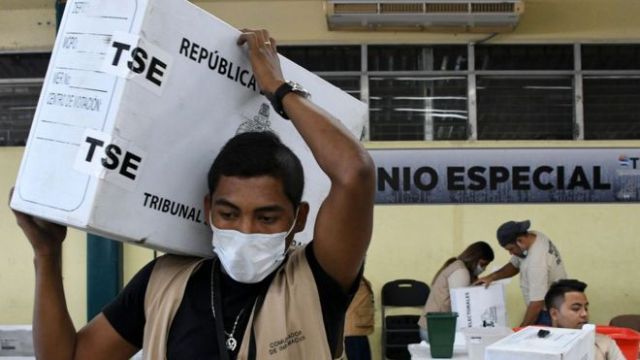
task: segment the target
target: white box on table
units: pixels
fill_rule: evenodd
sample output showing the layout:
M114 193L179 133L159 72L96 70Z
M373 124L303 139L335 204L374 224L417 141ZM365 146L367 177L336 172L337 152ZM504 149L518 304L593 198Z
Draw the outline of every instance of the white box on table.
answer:
M580 330L557 328L546 328L531 326L523 329L489 346L485 350L485 360L511 360L515 359L522 360L593 360L595 351L595 326L591 325L586 325ZM544 337L539 337L538 332L542 329L548 330L549 334Z

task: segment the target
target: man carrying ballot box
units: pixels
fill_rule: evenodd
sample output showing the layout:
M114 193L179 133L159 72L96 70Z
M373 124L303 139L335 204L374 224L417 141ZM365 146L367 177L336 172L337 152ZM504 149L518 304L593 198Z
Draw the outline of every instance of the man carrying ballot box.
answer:
M581 329L583 325L587 324L589 320L589 315L588 311L589 303L585 293L587 283L572 279L563 279L552 284L545 297L545 303L551 317L553 327L576 329ZM603 334L596 333L595 342L595 360L625 360L624 356L614 340Z
M342 357L344 317L350 301L358 286L364 257L371 237L375 178L373 163L367 152L340 123L310 101L307 92L298 84L284 82L275 43L266 30L244 30L237 41L239 46L246 46L257 82L278 113L289 118L310 149L315 159L331 181L331 190L318 211L313 240L305 247L289 251L294 234L303 230L310 205L301 201L305 177L299 159L274 134L250 132L237 135L226 144L215 159L208 175L209 193L204 197L205 215L212 230L213 260L168 255L158 258L140 270L115 300L78 332L74 328L66 307L61 268L61 246L66 234L66 228L16 212L17 221L32 245L35 253L36 289L33 326L36 356L45 359L128 359L141 348L145 359L329 359Z
M539 325L550 325L550 318L544 307L544 297L550 285L555 281L567 277L563 261L557 248L546 235L538 231L530 230L530 221L509 221L501 225L497 231L497 238L500 245L512 255L510 262L495 272L479 279L475 284L489 284L494 281L515 276L520 272L520 286L527 308L520 326Z

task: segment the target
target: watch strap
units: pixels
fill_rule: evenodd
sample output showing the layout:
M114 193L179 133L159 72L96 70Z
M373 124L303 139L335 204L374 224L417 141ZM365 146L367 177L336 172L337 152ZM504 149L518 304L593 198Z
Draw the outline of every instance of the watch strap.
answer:
M288 120L289 118L284 110L282 101L285 95L293 91L293 86L289 82L285 82L278 87L274 93L272 98L270 100L275 111L283 118Z

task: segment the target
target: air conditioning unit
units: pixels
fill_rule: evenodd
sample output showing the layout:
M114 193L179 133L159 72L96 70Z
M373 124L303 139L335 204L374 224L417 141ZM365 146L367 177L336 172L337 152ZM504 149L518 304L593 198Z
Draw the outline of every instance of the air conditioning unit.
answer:
M329 30L342 30L425 31L466 32L484 32L491 33L512 31L518 23L521 15L524 11L524 0L367 0L326 0L325 7Z

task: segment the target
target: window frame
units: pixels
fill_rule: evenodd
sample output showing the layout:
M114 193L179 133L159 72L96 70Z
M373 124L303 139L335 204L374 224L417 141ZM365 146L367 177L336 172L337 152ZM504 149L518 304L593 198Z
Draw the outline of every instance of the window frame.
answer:
M454 43L432 44L407 44L413 46L445 45L454 46L466 45L467 49L467 70L459 70L399 71L369 71L368 51L370 46L398 46L398 44L360 44L360 71L318 71L313 73L323 78L336 77L352 77L360 79L360 100L369 106L370 100L370 78L378 76L419 77L448 76L463 76L467 78L467 98L468 126L467 141L478 141L478 123L477 80L478 76L521 76L525 77L548 76L573 76L573 84L574 130L572 136L573 140L585 140L584 85L584 77L595 76L640 77L640 68L632 70L583 70L582 65L582 52L583 46L604 46L619 45L640 46L640 43L610 43L576 42L572 43L550 44L557 45L573 46L574 65L572 70L476 70L476 46L538 46L546 44L534 43L527 44L517 43L494 44ZM44 78L24 78L6 78L0 79L1 84L37 83L43 83ZM292 44L291 47L357 46L353 44L328 44L318 45ZM370 124L368 111L363 137L363 141L371 141ZM0 51L0 55L47 53L30 51ZM431 141L426 131L423 137L425 141ZM608 140L629 140L621 138Z

